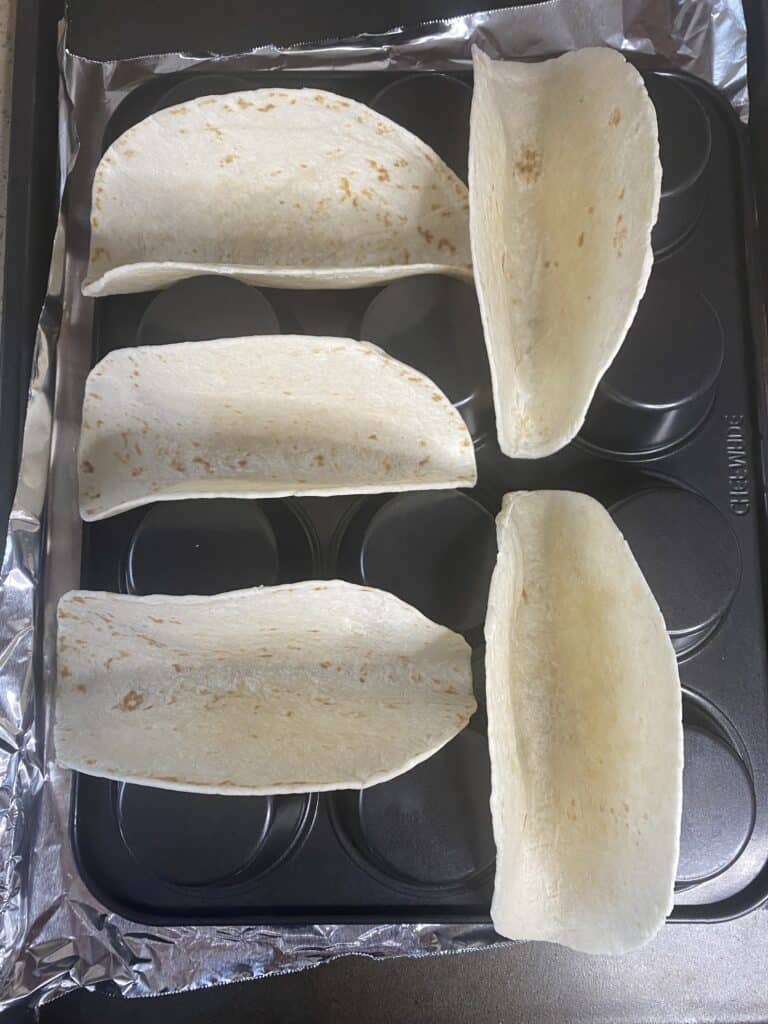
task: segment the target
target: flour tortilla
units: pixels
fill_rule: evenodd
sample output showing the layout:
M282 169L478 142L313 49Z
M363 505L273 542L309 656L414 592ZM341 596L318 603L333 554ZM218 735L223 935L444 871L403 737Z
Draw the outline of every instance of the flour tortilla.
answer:
M474 709L469 647L462 637L426 619L421 613L388 593L339 581L310 582L203 597L129 596L73 590L61 599L58 610L58 684L55 735L58 762L89 774L164 788L222 794L262 794L360 788L394 778L432 755L466 725Z
M492 375L499 445L510 457L535 458L552 454L571 440L580 428L598 382L619 349L643 295L652 265L651 230L657 216L661 179L655 111L638 72L615 51L593 47L540 63L494 62L475 48L469 172L472 249L476 283Z
M679 847L683 760L680 687L676 659L659 609L625 541L605 509L588 496L566 492L508 493L498 520L499 555L491 586L486 625L486 683L492 777L491 805L497 854L492 916L496 931L511 938L549 940L589 953L619 953L640 946L657 932L671 908Z
M321 90L273 88L200 98L159 111L130 129L108 148L96 170L92 196L90 261L82 292L94 296L162 288L184 278L215 273L257 285L298 288L353 288L422 273L445 273L471 279L467 187L427 145L405 129L362 104Z
M431 380L370 344L350 340L309 336L256 336L252 337L116 350L105 357L90 373L86 384L79 458L81 516L86 520L100 519L151 501L212 497L255 497L389 492L475 485L476 471L473 443L461 416Z

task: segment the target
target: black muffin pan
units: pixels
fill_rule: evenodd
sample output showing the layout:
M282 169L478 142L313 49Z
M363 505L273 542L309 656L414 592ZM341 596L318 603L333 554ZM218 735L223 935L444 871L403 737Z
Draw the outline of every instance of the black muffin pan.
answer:
M505 491L546 487L584 491L604 503L627 538L665 614L682 679L686 754L681 852L673 920L713 921L741 914L768 896L768 678L763 580L762 331L756 295L751 192L741 126L717 91L680 73L648 72L645 76L659 115L663 176L660 216L653 237L656 261L646 295L620 354L601 381L580 436L555 456L535 461L510 461L497 448L489 373L474 288L449 278L428 276L350 291L261 290L211 276L181 283L164 292L110 297L95 301L93 363L117 347L257 333L315 333L367 339L431 376L461 411L476 445L480 481L472 491L439 491L357 497L251 500L207 499L152 504L84 527L82 586L125 593L207 594L249 586L338 577L391 591L466 637L471 644L478 709L468 728L430 760L395 780L363 791L255 798L178 794L76 775L72 819L73 844L83 877L104 904L137 921L171 923L374 921L488 921L494 869L483 670L483 623L496 549L494 519ZM154 79L127 96L110 123L104 146L151 111L207 93L269 85L322 87L364 101L419 134L461 175L466 175L471 78L467 75L464 74L200 75Z

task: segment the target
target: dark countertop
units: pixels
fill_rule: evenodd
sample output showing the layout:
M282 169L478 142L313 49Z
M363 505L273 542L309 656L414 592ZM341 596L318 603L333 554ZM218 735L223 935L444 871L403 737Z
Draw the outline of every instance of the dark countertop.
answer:
M80 991L55 1002L41 1012L43 1024L65 1022L182 1022L308 1021L365 1022L418 1020L425 1022L574 1022L768 1021L768 914L763 910L736 921L719 925L668 925L652 944L633 954L615 958L585 956L545 944L519 944L457 956L376 962L351 957L305 973L158 999L122 1000ZM292 0L271 6L237 0L218 0L214 6L181 0L134 0L129 4L100 0L71 0L72 47L97 58L166 49L237 50L271 37L280 42L295 38L301 14L300 39L315 39L491 6L450 0L372 0L354 5L344 0L329 0L322 5ZM764 65L761 0L744 0L750 16L753 70ZM756 110L752 123L759 175L768 177L764 110ZM228 12L249 10L254 32L233 40L227 30ZM753 100L768 101L760 81L752 83ZM11 1012L6 1019L33 1020L31 1013Z

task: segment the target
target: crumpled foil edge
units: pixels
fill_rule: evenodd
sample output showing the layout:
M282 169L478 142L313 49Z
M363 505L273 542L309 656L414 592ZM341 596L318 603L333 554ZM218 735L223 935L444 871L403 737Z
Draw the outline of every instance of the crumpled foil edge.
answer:
M84 181L89 185L105 123L128 92L151 77L185 71L285 69L467 70L473 41L496 57L539 57L588 45L608 45L632 54L641 66L676 66L721 88L743 121L748 119L746 28L740 0L625 0L596 4L589 0L546 0L535 5L478 13L379 34L283 48L264 46L243 54L199 56L166 54L100 63L67 52L63 22L60 31L61 80L59 134L61 212L54 242L47 294L37 331L17 491L11 512L0 578L0 1010L21 1001L38 1006L74 988L100 985L129 996L150 996L302 970L351 953L374 958L456 953L484 948L500 941L490 924L464 925L427 924L199 927L150 927L135 924L110 911L88 890L77 869L69 836L71 777L50 758L56 600L63 590L79 583L80 527L75 491L75 456L83 382L88 368L92 306L78 291L87 252L87 209L83 228ZM88 124L88 132L77 133L78 121Z

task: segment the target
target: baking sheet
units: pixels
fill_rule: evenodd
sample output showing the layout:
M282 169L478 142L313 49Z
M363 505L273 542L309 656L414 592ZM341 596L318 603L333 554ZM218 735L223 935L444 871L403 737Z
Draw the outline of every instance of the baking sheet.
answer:
M643 67L676 66L721 87L743 120L748 118L745 23L739 0L628 0L596 4L591 0L552 0L536 5L475 14L372 36L280 49L268 46L240 55L196 57L177 53L97 64L66 50L66 25L61 26L60 160L64 200L55 241L47 296L38 330L18 489L10 521L0 581L0 911L0 1008L22 1000L40 1004L75 987L105 983L129 996L151 995L300 970L349 953L379 957L455 953L499 942L491 926L400 924L369 926L142 928L107 910L86 888L76 869L69 840L70 775L51 764L50 731L54 678L55 604L61 593L79 583L81 530L76 499L76 448L83 388L90 361L93 302L79 295L87 257L90 182L99 156L104 126L127 93L155 75L266 70L466 70L470 65L470 44L477 41L495 57L539 57L586 45L606 44L633 54Z

